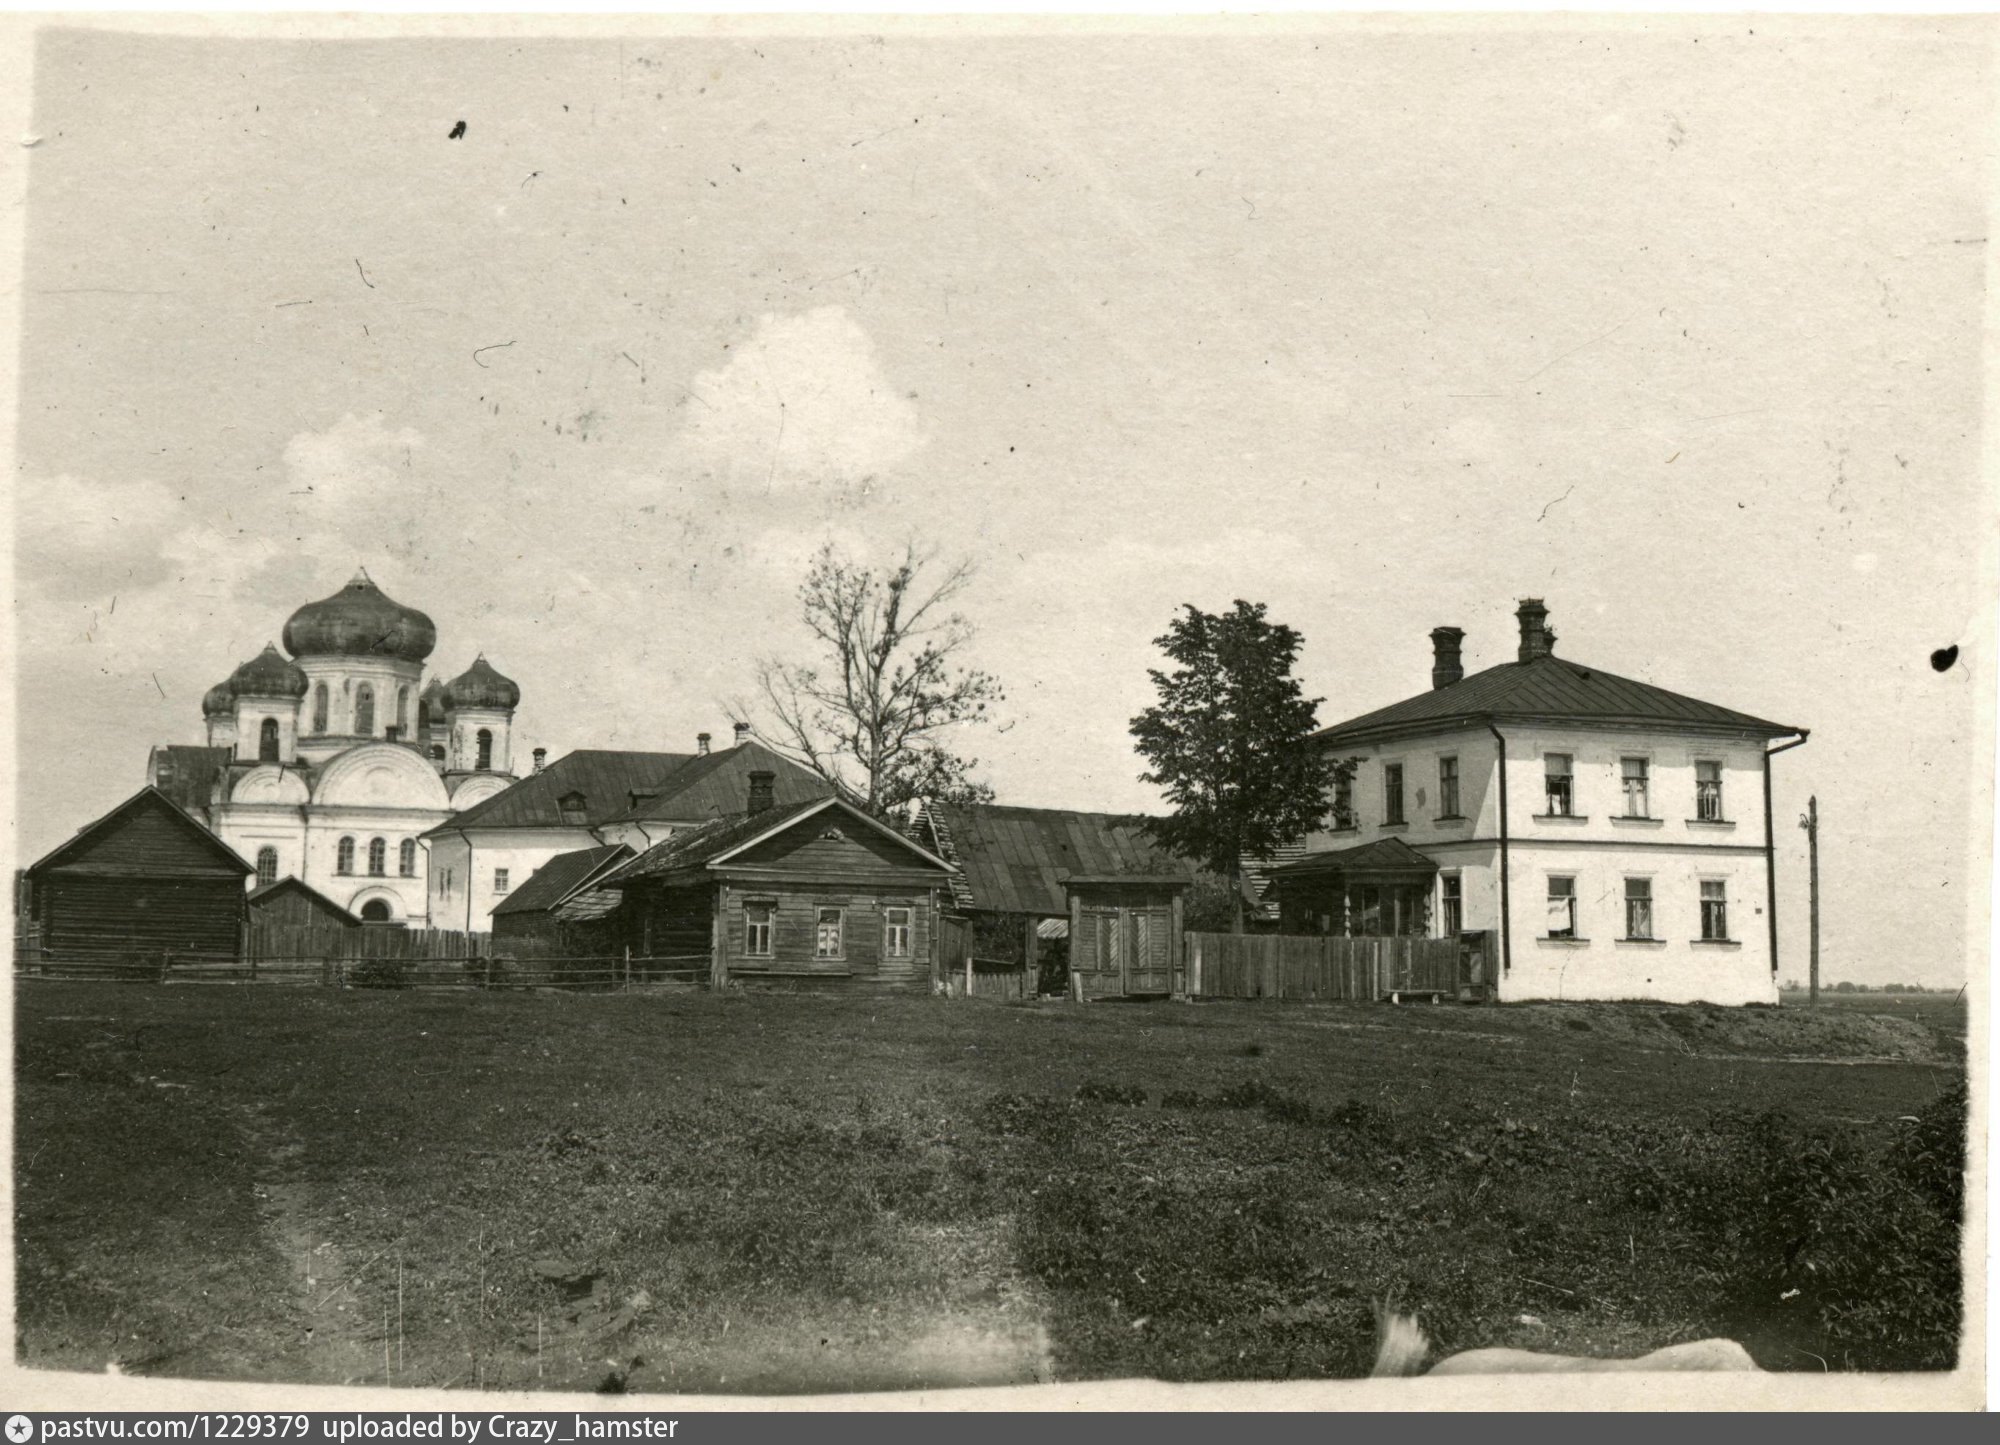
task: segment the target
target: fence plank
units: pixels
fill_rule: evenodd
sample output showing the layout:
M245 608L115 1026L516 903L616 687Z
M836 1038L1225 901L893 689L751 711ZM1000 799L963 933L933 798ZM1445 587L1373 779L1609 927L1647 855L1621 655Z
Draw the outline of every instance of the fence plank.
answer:
M1190 931L1186 936L1190 995L1199 998L1268 998L1307 1001L1374 1000L1405 992L1456 992L1460 942L1456 939L1213 934Z

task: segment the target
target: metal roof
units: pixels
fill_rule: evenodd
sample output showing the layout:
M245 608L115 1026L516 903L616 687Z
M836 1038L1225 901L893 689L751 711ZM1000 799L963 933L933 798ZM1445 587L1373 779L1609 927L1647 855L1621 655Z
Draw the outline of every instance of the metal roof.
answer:
M1320 740L1339 743L1426 724L1491 717L1575 723L1679 725L1702 730L1730 730L1776 737L1803 731L1550 655L1497 665L1456 682L1329 727L1313 735Z
M632 850L622 843L565 852L550 858L517 889L490 910L493 915L549 910L554 908L588 883L594 875L613 862L632 855Z
M983 804L954 806L929 804L919 826L929 823L942 855L962 869L969 894L967 906L984 911L1052 916L1068 913L1064 883L1072 877L1193 878L1194 868L1158 845L1144 832L1144 817Z
M1281 886L1287 882L1350 872L1418 871L1436 872L1437 863L1395 836L1346 848L1307 853L1292 861L1270 870L1269 878L1271 886Z
M927 865L942 868L950 866L920 843L840 798L829 796L721 819L663 840L636 858L599 879L601 885L615 887L632 880L671 873L688 873L725 860L730 854L822 810L835 809L845 813L923 857Z
M743 814L747 803L746 773L755 769L773 772L773 803L784 807L832 796L836 790L825 779L752 739L733 747L690 758L669 774L635 792L650 793L625 807L612 821L697 821Z
M210 805L217 776L227 769L234 756L234 748L171 744L155 747L152 757L153 784L170 800L185 811L194 812Z
M613 819L631 807L631 793L653 787L692 759L692 754L584 749L572 752L429 831L431 836L465 827L506 828L597 826ZM584 798L583 817L579 823L563 817L559 801L574 792Z

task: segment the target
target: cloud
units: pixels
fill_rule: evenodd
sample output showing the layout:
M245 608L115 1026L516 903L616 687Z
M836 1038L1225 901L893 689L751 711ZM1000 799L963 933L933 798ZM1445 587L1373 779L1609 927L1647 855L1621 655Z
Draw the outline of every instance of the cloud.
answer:
M27 593L45 598L69 601L107 598L122 588L134 592L167 580L175 568L162 553L161 539L187 527L192 513L184 497L155 480L113 484L64 475L24 480L16 492L17 573Z
M690 389L694 401L678 443L685 460L732 482L756 481L772 488L851 488L915 455L925 442L916 409L884 373L870 337L842 306L829 306L794 315L765 314L723 367L697 374Z

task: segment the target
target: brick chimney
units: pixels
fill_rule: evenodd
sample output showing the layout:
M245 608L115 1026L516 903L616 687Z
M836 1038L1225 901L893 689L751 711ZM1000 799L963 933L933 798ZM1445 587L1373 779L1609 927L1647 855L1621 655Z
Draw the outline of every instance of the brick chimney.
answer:
M1552 655L1555 636L1546 626L1548 612L1541 599L1522 599L1517 611L1520 628L1520 643L1518 660L1525 663L1538 658Z
M538 747L532 750L533 773L540 773L544 770L546 763L547 749L543 747Z
M748 791L748 812L753 815L769 810L773 805L773 788L776 774L766 770L758 770L747 773Z
M1449 686L1462 680L1461 643L1464 633L1462 629L1445 626L1432 629L1430 634L1434 651L1432 674L1432 686L1434 690Z
M734 727L734 746L741 746L750 741L751 727L748 722L735 722Z
M705 756L710 754L711 734L705 731L697 734L698 755Z

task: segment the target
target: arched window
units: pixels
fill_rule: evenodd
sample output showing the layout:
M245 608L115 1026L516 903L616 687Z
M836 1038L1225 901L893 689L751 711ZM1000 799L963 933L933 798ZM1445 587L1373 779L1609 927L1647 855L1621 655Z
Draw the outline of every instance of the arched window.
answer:
M261 721L259 739L259 760L263 762L275 762L280 760L280 731L278 721L274 718L267 717Z
M277 880L279 863L277 850L269 845L259 849L256 861L256 875L259 886L267 885Z
M479 729L476 735L477 757L475 766L477 770L489 770L492 766L493 736L489 729Z
M364 923L384 923L392 921L390 908L387 902L381 899L374 899L364 904L360 915Z
M374 694L372 685L365 683L358 685L356 692L354 734L368 736L374 733Z
M399 688L397 695L396 722L399 737L406 735L407 729L409 706L409 691L407 687Z
M317 734L326 733L328 726L328 691L325 683L321 682L315 686L312 715L312 731Z
M355 848L355 839L351 836L344 836L339 841L337 849L336 872L343 875L352 874L354 870Z
M368 871L371 876L384 876L386 871L386 841L382 838L378 837L371 840L368 850Z
M417 707L417 728L420 733L427 733L431 725L430 714L430 705L427 701L420 697Z
M442 744L431 744L430 755L433 760L442 762L446 760L446 747Z
M416 868L417 846L414 839L404 839L399 846L399 874L404 877L416 877Z

